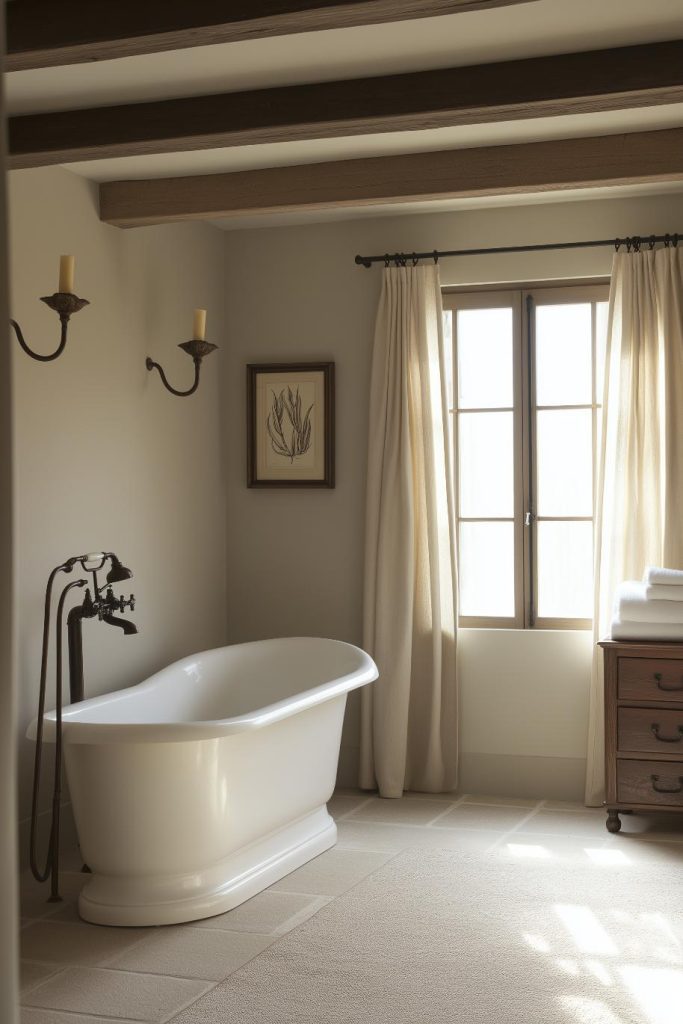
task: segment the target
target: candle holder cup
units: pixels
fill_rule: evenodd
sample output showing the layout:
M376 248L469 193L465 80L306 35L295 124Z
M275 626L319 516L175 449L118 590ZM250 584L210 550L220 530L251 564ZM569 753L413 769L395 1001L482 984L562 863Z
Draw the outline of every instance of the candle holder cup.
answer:
M88 300L81 298L70 292L57 292L52 295L41 297L41 301L58 313L61 324L61 333L59 345L53 352L46 355L35 352L26 342L19 324L14 319L10 319L10 323L15 332L18 341L25 353L34 359L43 362L51 361L59 357L65 348L68 336L68 324L71 316L89 304Z
M191 395L196 391L199 385L201 363L203 359L217 349L217 345L201 340L194 339L178 344L180 348L193 358L195 375L193 384L187 390L180 390L173 387L169 382L161 365L147 356L146 365L148 372L157 369L164 385L168 391L177 396L184 397Z

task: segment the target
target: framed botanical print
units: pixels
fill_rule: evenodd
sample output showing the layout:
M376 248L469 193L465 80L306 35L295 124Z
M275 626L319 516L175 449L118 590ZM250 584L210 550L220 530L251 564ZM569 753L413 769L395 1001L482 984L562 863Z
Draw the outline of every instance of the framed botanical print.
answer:
M249 487L334 487L334 362L316 363L249 364L247 368L247 470Z

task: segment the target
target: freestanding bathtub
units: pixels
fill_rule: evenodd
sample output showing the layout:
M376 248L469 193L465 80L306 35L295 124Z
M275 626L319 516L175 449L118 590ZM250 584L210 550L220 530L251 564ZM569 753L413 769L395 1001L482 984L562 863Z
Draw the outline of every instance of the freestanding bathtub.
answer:
M336 843L336 827L325 806L334 788L347 692L377 679L377 668L369 656L352 645L326 639L287 638L224 647L185 658L135 686L72 705L63 712L64 756L81 852L92 873L78 900L80 915L89 922L123 926L172 924L221 914L239 904ZM46 715L46 740L54 733L55 712Z

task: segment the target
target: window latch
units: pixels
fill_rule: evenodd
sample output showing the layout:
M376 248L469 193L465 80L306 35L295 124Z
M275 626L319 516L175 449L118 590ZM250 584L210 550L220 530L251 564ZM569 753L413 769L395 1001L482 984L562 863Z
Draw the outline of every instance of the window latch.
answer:
M527 511L524 516L524 526L528 527L532 526L536 518L535 513L531 511Z

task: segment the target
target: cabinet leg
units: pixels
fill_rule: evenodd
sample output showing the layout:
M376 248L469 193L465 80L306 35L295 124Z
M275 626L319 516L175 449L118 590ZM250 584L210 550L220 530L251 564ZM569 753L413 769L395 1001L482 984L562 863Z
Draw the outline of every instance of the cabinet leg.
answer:
M614 809L607 808L607 815L606 828L611 833L616 833L620 831L621 827L621 821L619 815L620 812Z

